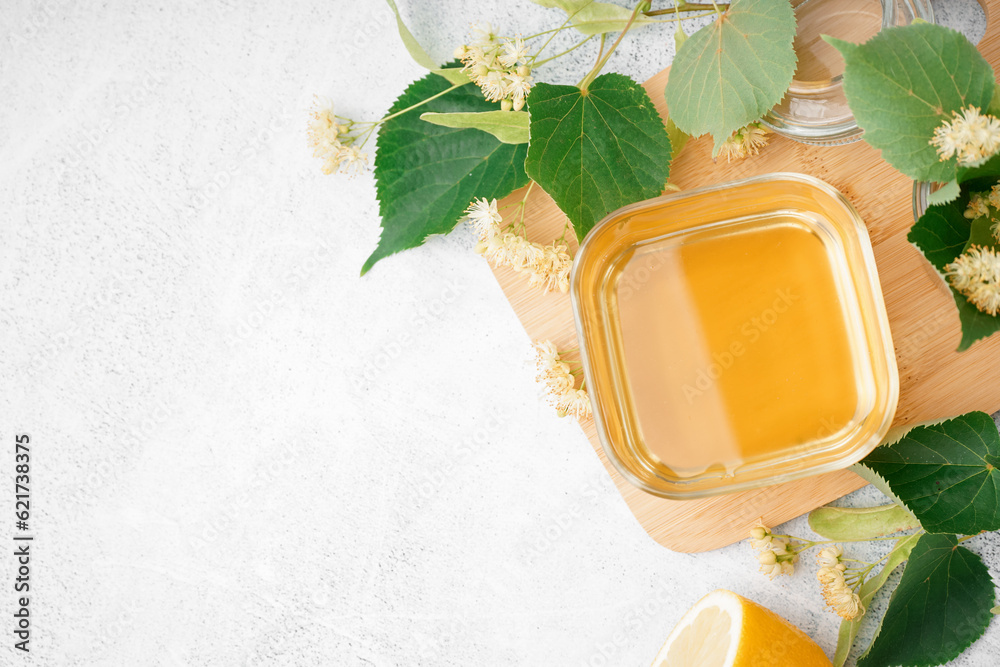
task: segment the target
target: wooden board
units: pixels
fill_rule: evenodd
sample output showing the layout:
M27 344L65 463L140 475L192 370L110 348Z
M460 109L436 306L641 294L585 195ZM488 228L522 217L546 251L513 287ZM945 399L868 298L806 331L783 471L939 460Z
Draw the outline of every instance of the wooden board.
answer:
M959 323L952 296L926 260L905 239L912 222L912 182L891 168L864 141L838 147L810 147L772 134L771 143L759 156L732 164L712 162L710 138L690 141L671 167L671 181L685 190L771 172L788 171L813 175L836 187L852 202L866 222L872 240L895 346L902 391L894 424L899 425L946 417L973 410L1000 411L1000 335L977 343L967 352L955 353L960 337ZM711 550L742 539L759 516L769 525L777 525L866 485L852 472L841 471L753 491L694 501L668 501L648 494L627 483L606 459L591 418L581 426L635 517L654 540L671 549L689 552ZM552 339L561 350L578 347L569 297L558 293L544 294L528 286L524 274L496 268L496 277L532 340ZM529 237L545 244L559 236L567 219L547 195L535 187L526 206ZM995 68L1000 61L1000 0L986 1L988 28L979 48ZM662 116L667 117L663 93L669 71L665 70L644 84ZM522 200L523 192L518 190L502 203Z

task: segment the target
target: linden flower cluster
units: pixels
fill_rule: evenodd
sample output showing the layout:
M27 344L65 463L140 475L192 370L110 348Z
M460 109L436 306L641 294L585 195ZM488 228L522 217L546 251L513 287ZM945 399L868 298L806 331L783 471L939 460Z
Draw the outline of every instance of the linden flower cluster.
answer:
M734 132L732 136L724 142L720 149L720 155L726 156L727 162L731 162L735 159L741 159L759 154L760 150L768 144L768 138L769 130L759 121L750 124Z
M981 163L1000 149L1000 120L992 116L981 114L978 108L971 106L953 114L951 121L944 121L936 130L930 142L936 148L941 162L956 156L960 166L971 166Z
M967 208L963 216L971 220L989 215L989 207L992 200L992 193L989 199L981 193L972 194Z
M464 63L463 71L482 91L486 99L493 102L500 102L502 110L522 110L531 87L531 68L528 63L527 47L521 38L501 40L488 22L472 28L472 43L456 48L454 55Z
M984 217L989 217L993 224L991 225L990 231L995 240L1000 241L1000 218L993 216L991 209L1000 210L1000 184L993 186L989 193L972 193L970 200L964 215L968 219L973 220Z
M954 261L945 266L945 274L952 286L980 311L993 316L1000 314L1000 256L993 249L974 245Z
M554 344L549 339L534 343L538 373L537 380L545 385L550 402L556 409L560 417L571 415L580 420L590 416L592 408L588 394L584 388L575 388L575 376L571 370L570 364L563 360Z
M822 587L822 593L827 605L842 618L849 620L857 617L864 613L865 609L859 596L847 582L845 576L848 567L842 562L843 550L838 546L831 546L821 550L817 556L817 560L820 566L817 577Z
M751 547L758 552L757 559L760 566L760 571L772 579L780 575L790 575L794 573L794 567L799 558L797 551L791 547L788 539L776 537L762 521L758 521L757 525L750 531Z
M361 172L367 167L368 156L357 147L352 145L355 137L350 135L352 122L340 123L334 112L332 105L324 104L313 111L308 132L309 139L314 151L314 156L323 159L324 163L322 169L325 174L331 174L338 171L352 176Z
M485 256L492 265L498 267L507 266L518 272L529 272L529 285L540 287L546 292L558 289L564 293L568 291L572 260L565 245L554 243L546 246L530 241L518 234L500 229L502 217L498 211L496 200L478 199L471 204L466 212L470 223L478 233L480 239L475 251Z

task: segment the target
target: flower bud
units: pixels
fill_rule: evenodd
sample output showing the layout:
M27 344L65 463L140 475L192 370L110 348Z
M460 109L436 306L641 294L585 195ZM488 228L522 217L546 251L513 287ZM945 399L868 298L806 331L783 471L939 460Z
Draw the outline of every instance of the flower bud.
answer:
M763 540L767 536L767 532L765 528L760 526L754 528L750 531L750 535L752 539L759 540Z
M527 65L522 65L517 68L517 74L522 77L528 77L531 72L531 68Z
M454 50L453 55L456 59L462 59L468 54L468 50L466 45L460 45Z
M513 101L513 111L520 111L524 106L525 101L524 98L518 98Z
M767 550L758 555L758 562L762 565L774 565L777 561L777 557L775 553L771 550Z
M472 69L472 73L475 78L479 78L484 77L489 73L489 68L484 64L481 63L476 65Z
M508 99L503 99L501 102L501 110L506 111L510 111L513 106L512 100Z

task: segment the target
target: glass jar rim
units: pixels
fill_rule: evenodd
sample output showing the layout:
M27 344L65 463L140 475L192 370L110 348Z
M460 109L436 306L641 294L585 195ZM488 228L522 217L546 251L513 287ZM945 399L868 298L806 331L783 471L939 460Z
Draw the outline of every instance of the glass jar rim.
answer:
M776 133L806 144L829 146L842 145L859 140L863 132L852 115L829 122L806 121L789 114L777 113L776 107L762 117L761 122ZM919 18L932 23L936 20L929 0L880 0L882 11L882 21L880 31L898 24L900 17L900 5L904 6L907 14L913 18ZM826 103L818 98L820 93L836 95L842 90L843 74L838 74L818 87L811 82L793 82L786 94L786 100ZM817 0L805 0L799 7Z

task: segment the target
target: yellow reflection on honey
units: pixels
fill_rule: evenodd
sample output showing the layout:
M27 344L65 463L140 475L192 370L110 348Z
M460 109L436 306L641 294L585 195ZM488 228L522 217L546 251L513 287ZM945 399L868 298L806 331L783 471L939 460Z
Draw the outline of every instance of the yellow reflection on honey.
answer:
M858 406L857 382L845 311L828 247L812 228L800 219L778 215L726 229L702 230L639 246L621 269L617 295L623 362L635 421L646 456L682 477L698 474L715 465L731 471L742 462L781 450L793 449L831 435L852 421Z

